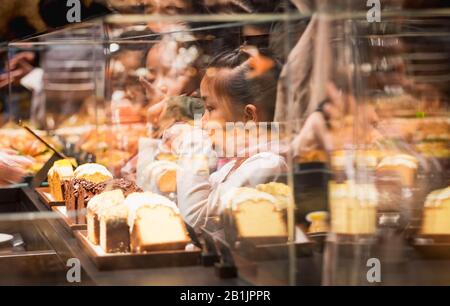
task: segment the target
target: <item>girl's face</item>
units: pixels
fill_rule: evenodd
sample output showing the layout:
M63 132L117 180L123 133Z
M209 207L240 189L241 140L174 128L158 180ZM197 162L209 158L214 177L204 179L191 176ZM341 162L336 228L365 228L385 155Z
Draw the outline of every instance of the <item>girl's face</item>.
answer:
M232 126L226 126L226 123L235 123L239 122L244 123L249 120L256 121L256 115L251 120L246 114L246 110L251 109L256 113L256 107L239 103L239 101L231 101L225 92L221 92L217 87L217 83L227 76L221 73L227 73L226 69L216 70L216 74L212 79L207 77L202 80L200 87L200 92L205 104L205 111L201 123L204 129L208 131L208 134L217 149L222 149L224 152L231 148L246 148L249 137L252 137L247 130L240 125Z
M237 103L229 103L228 97L218 94L214 89L213 91L214 86L210 85L211 81L205 81L205 78L201 83L200 88L200 92L201 96L205 103L205 112L202 118L202 123L205 127L205 125L214 123L219 125L224 126L226 122L234 122L243 121L243 107L237 106Z

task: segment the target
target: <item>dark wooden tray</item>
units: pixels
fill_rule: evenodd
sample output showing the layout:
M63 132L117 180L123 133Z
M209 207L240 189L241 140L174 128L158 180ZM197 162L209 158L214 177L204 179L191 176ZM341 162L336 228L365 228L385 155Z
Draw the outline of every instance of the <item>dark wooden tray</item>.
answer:
M308 233L306 234L309 240L315 244L315 245L314 249L320 253L323 253L325 246L326 241L328 236L328 233L326 232L318 232L314 233Z
M423 258L430 259L450 259L450 235L418 235L413 241L412 245Z
M43 203L47 205L48 207L59 206L63 206L65 205L64 201L56 201L51 194L50 191L49 187L39 187L34 189L37 191L39 197Z
M99 270L113 270L126 269L149 268L169 267L192 266L200 264L200 258L201 250L197 247L193 246L193 250L183 250L163 251L143 253L104 253L99 246L93 244L87 239L87 230L80 230L74 232L76 238Z
M51 207L52 211L58 213L61 218L62 222L70 229L73 231L78 230L86 230L87 228L87 224L78 224L71 218L67 215L66 206L55 206Z
M297 258L302 257L307 257L312 256L313 246L313 242L295 242L291 243L287 242L283 243L265 244L260 244L256 245L249 241L242 240L236 247L235 251L240 255L246 258L251 259L255 261L264 261L271 260L284 259L288 258L289 254L289 248L292 247L295 249L295 255Z

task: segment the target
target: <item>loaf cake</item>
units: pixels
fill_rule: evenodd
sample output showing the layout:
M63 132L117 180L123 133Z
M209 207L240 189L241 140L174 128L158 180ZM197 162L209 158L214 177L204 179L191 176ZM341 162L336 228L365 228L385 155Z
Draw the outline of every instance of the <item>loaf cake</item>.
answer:
M125 199L123 192L119 189L111 191L107 191L94 196L92 198L87 205L87 221L88 239L94 244L98 245L100 242L100 216L102 212L111 208L115 206L122 205Z
M100 184L113 178L111 173L102 165L89 163L79 166L74 172L74 176L70 181L66 181L64 185L65 187L65 195L64 197L67 210L70 214L72 221L78 224L86 224L86 214L85 210L87 202L95 195L105 190L105 187Z
M378 193L376 187L372 184L357 184L352 181L347 181L343 183L330 182L329 187L329 199L331 215L331 231L338 234L348 234L352 235L365 234L373 234L376 230L376 217L378 201Z
M410 155L404 154L398 154L394 155L387 156L381 160L381 162L377 165L376 172L378 176L390 176L397 177L400 181L403 187L409 187L413 186L418 167L418 160L414 157Z
M113 206L107 209L103 209L98 213L100 221L100 247L107 253L121 253L130 252L130 232L128 222L128 207L122 204L120 205Z
M153 162L146 167L143 173L144 179L144 184L143 188L145 191L149 191L157 193L167 194L171 193L176 192L176 177L178 166L175 162L164 160L159 160Z
M64 181L69 180L73 177L74 173L72 166L71 161L67 159L62 159L55 162L51 168L48 173L48 180L50 191L55 201L59 202L64 201Z
M231 239L243 239L252 240L255 242L264 242L287 241L287 228L284 216L284 210L285 204L281 206L279 201L271 194L253 188L243 187L239 187L231 190L222 196L220 200L225 214L228 219L225 225L231 227L229 232L234 237ZM279 185L270 185L264 187L260 186L260 188L273 191L274 187L279 187Z
M83 212L78 213L85 208L84 201L88 198L88 194L94 195L94 188L97 184L81 179L73 178L64 182L64 186L65 196L64 196L67 213L69 214L69 218L75 223L80 224L84 224L85 219L82 215Z
M125 205L129 208L128 219L128 224L131 231L130 240L131 251L136 253L165 250L179 250L184 249L190 240L183 220L176 205L166 197L150 192L144 192L142 193L131 193L125 200Z
M422 227L422 234L431 235L450 235L450 187L446 187L448 188L436 190L432 192L427 196L424 207L424 213Z
M90 227L93 235L95 232L95 237L91 235L88 235L93 238L89 240L98 245L99 237L99 226L100 228L98 213L98 209L102 209L103 206L110 207L110 204L95 204L103 201L101 196L100 200L95 200L92 205L91 203L97 194L98 195L102 196L105 193L112 190L113 191L120 192L124 195L121 197L125 197L132 193L141 191L139 187L132 181L123 178L119 179L113 179L99 184L87 183L83 180L81 183L84 190L84 200L87 205L87 213L88 233ZM105 196L109 198L109 195ZM82 207L85 204L81 204ZM79 190L75 192L79 192Z
M291 188L287 185L283 183L273 182L269 182L271 183L264 184L260 184L256 186L256 189L262 192L268 193L269 194L273 196L276 200L277 209L279 210L286 209L288 205L289 201L292 196Z
M74 172L74 177L78 179L84 179L91 182L96 183L100 183L113 178L112 174L102 165L93 163L89 163L79 166Z

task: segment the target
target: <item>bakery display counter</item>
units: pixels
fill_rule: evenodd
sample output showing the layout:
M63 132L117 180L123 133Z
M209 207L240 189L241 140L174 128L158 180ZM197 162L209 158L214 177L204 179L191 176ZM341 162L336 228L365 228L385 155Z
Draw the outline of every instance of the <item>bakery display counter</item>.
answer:
M214 265L217 275L223 278L229 278L237 276L247 281L252 284L261 286L288 285L295 285L299 286L310 285L321 285L322 253L316 242L297 231L296 236L296 241L292 242L273 241L273 238L266 237L257 241L253 239L240 238L237 240L230 241L230 238L221 230L214 231L203 227L202 232L202 237L205 245L204 249L208 250L207 254L211 256L217 255L217 261Z
M1 215L0 230L4 238L0 244L0 273L2 276L0 284L5 285L12 285L17 284L28 285L49 284L62 283L65 279L65 265L61 260L60 256L47 238L45 232L48 231L46 220L33 220L30 203L22 188L28 188L24 186L18 186L16 187L0 189L0 206L3 214Z
M23 185L14 188L0 189L0 206L3 213L0 232L12 235L14 239L0 246L0 270L2 274L2 284L69 284L66 278L68 258L77 258L80 262L82 270L82 285L271 285L291 284L296 285L343 285L347 284L360 285L367 285L367 263L370 258L380 259L382 270L381 285L445 285L450 283L450 279L447 272L450 268L450 257L433 258L425 256L414 247L407 236L408 232L396 229L393 224L381 226L377 237L328 235L323 252L312 246L311 242L294 244L253 246L242 242L233 248L220 236L212 235L213 247L201 239L205 250L209 248L209 254L216 252L216 264L212 266L207 264L182 267L159 267L132 269L106 270L99 269L72 231L63 221L52 213L35 190L27 186ZM229 273L231 265L235 270L235 275Z
M354 243L344 243L328 242L326 247L327 251L324 256L323 281L323 285L387 285L396 286L400 285L411 286L437 286L448 285L450 282L450 277L448 273L450 266L450 257L440 259L424 257L412 246L406 243L403 235L392 235L390 242L383 245L364 242ZM375 282L371 283L367 280L368 271L374 264L373 258L379 260L381 269L381 283Z
M66 265L68 259L77 258L80 262L82 270L81 279L81 285L222 285L244 285L249 283L237 278L231 279L220 279L215 274L214 269L198 265L186 267L177 267L142 269L129 269L102 271L98 269L71 231L60 218L56 217L43 202L35 190L26 186L16 188L0 189L1 209L8 214L1 215L4 219L8 217L14 219L9 222L1 221L0 231L14 235L15 240L0 248L0 269L2 273L2 284L50 284L67 285L66 273L69 269ZM24 221L18 221L21 217Z

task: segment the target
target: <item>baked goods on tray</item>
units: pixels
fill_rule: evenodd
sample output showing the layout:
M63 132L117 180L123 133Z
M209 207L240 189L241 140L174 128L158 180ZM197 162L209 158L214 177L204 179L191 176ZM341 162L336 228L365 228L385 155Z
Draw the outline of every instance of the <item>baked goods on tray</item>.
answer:
M104 209L99 212L100 226L99 244L106 253L122 253L130 251L130 234L128 222L128 207L124 205L117 205L108 209Z
M105 211L113 207L124 203L125 198L123 193L121 189L117 190L107 191L92 197L87 206L87 219L88 239L94 244L100 244L100 217L103 213Z
M270 243L283 242L287 241L287 226L285 218L285 213L286 203L277 198L273 195L253 188L245 187L232 189L221 197L222 208L224 206L224 225L231 241L240 240L244 239L258 243ZM258 188L273 191L277 188L263 187Z
M291 188L287 185L283 183L275 182L271 182L269 183L256 185L256 189L260 191L267 193L271 195L276 198L277 204L277 208L280 209L285 209L287 208L290 197L292 197L292 192Z
M71 180L74 175L73 167L71 161L67 159L63 159L61 160L55 161L53 165L50 169L48 173L48 181L51 195L52 195L55 201L60 202L64 201L64 191L65 181Z
M100 245L104 252L108 253L129 252L140 253L167 250L183 250L190 241L185 225L176 205L166 197L149 192L134 192L125 197L122 190L112 190L95 196L88 202L88 238L93 244Z
M378 193L376 187L372 184L357 184L352 181L346 181L343 183L329 182L329 197L331 216L331 231L338 234L358 235L359 234L374 234L376 230L376 217L378 201Z
M21 128L20 129L15 125L7 125L12 127L10 128L0 128L0 148L9 149L16 151L20 155L33 158L33 162L25 169L29 175L33 175L37 173L52 156L53 152L31 134L25 130ZM59 150L62 146L56 137L51 137L47 135L47 133L40 130L35 130L36 133L48 143Z
M429 235L450 235L450 187L447 188L436 190L432 192L427 196L424 207L424 213L422 227L422 234Z
M406 154L397 154L393 155L387 156L381 160L381 161L377 166L376 171L377 175L382 176L391 176L396 177L401 181L402 186L406 187L410 187L414 185L416 173L417 173L419 163L417 159L413 156Z
M176 192L176 176L178 167L177 163L171 161L165 160L157 160L148 165L144 170L143 174L144 178L144 183L143 190L150 191L163 194L168 194Z
M87 202L95 195L103 191L99 186L99 184L104 182L113 178L112 174L102 165L92 163L88 163L80 166L74 171L74 175L72 179L65 182L65 194L64 198L67 210L67 212L71 214L70 217L75 223L82 224L86 224L86 217L85 210Z
M165 250L180 250L184 249L190 240L183 220L177 207L174 202L163 196L149 192L133 193L128 196L125 201L125 205L129 207L128 224L130 227L130 243L131 251L135 253Z
M64 188L64 200L66 205L67 211L71 213L71 219L75 221L78 224L86 224L86 206L92 197L105 191L119 189L123 191L125 195L140 190L134 182L126 179L113 179L113 176L104 166L97 164L90 163L79 166L74 172L72 179L65 181Z

